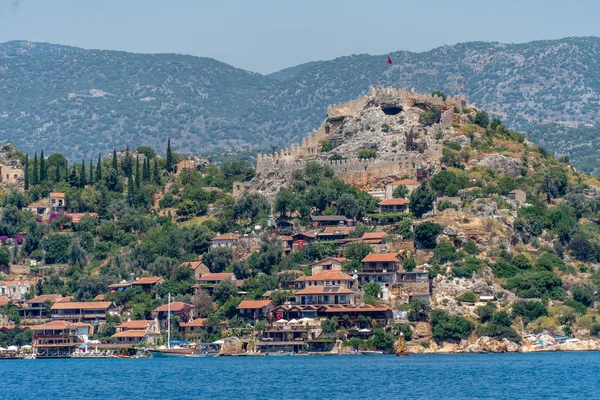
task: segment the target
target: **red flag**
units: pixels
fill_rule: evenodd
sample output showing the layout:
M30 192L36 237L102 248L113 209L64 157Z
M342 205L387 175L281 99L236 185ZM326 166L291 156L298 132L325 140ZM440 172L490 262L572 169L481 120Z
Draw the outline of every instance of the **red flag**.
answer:
M387 62L390 64L392 64L392 60L388 55Z

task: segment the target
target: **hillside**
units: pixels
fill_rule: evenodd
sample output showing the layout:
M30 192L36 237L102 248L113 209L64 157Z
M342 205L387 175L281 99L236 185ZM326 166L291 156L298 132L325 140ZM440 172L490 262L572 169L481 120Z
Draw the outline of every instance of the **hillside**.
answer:
M0 220L0 280L23 284L27 299L44 294L71 296L77 301L108 300L120 308L107 319L97 318L93 338L112 343L116 325L127 320L148 320L171 298L184 304L171 337L211 342L223 337L245 339L247 323L241 302L257 299L272 307L287 304L309 311L315 327L311 339L299 335L293 340L304 350L314 342L330 347L315 350L328 352L343 347L392 351L395 338L402 332L411 353L533 351L564 350L600 350L600 326L597 322L600 249L599 212L600 182L542 150L460 96L420 94L384 87L344 104L331 105L321 126L297 144L273 154L257 156L256 171L236 162L215 166L197 158L184 159L168 149L164 159L147 146L125 151L88 165L68 164L58 155L28 158L8 143L0 148L0 158L12 166L2 166L2 212ZM30 321L17 299L7 299L0 310L16 328L0 335L1 346ZM250 313L257 335L268 335L276 317ZM204 318L196 332L186 332L180 324L196 317ZM266 353L272 341L263 336L256 348ZM369 334L351 337L349 331L370 328ZM571 336L580 341L564 343L553 338ZM393 311L407 312L394 318Z
M600 38L567 38L512 45L476 42L441 47L424 53L398 52L389 54L395 63L389 67L384 56L358 55L300 65L266 76L237 69L212 59L170 54L135 54L111 51L85 50L43 43L11 42L0 45L0 133L25 151L44 149L51 152L64 151L73 161L129 143L133 148L143 143L159 147L168 135L172 137L175 148L184 153L208 153L225 149L242 150L289 145L319 125L329 104L350 100L366 93L371 86L389 86L427 92L442 90L449 94L464 94L471 102L502 118L512 128L523 128L541 123L556 122L569 125L581 123L596 124L599 120L599 61Z

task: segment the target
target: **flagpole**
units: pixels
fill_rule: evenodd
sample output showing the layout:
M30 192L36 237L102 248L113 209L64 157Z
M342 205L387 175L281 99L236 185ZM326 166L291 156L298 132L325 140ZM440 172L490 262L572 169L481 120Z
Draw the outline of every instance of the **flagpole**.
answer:
M171 326L170 322L171 314L171 295L169 292L168 297L168 317L167 321L168 335L168 339L167 348L170 348L170 330Z

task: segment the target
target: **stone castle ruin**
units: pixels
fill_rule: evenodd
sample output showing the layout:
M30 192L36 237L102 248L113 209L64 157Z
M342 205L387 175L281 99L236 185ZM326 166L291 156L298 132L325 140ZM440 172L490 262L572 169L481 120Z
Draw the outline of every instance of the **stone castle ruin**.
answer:
M372 88L369 94L349 102L330 106L324 123L302 140L301 144L294 144L273 154L257 156L255 181L244 184L234 183L234 196L248 190L265 188L265 181L288 179L295 170L304 169L308 162L318 162L330 166L339 177L357 186L366 186L374 179L388 176L418 178L417 169L431 169L437 166L442 155L442 139L452 132L452 125L455 121L455 111L460 113L466 104L464 97L443 97L412 93L402 89L384 88ZM434 120L423 124L421 115L435 108L440 111ZM363 154L375 154L374 158L358 158Z

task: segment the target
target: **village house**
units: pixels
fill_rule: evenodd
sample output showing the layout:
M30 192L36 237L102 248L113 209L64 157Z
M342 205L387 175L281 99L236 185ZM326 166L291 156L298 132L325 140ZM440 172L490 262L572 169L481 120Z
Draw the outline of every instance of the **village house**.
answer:
M322 271L327 271L334 270L341 271L343 268L343 264L349 261L345 258L337 257L329 257L322 260L316 262L311 265L312 275L316 275L318 273Z
M342 226L349 225L350 221L347 217L339 215L329 215L317 216L313 215L310 217L313 227L334 226Z
M293 231L295 227L295 223L294 223L293 219L286 217L278 217L275 222L275 226L278 232L281 233L289 233Z
M326 226L323 232L317 233L317 239L325 241L332 240L340 240L348 238L354 227L342 226Z
M345 304L354 304L356 294L353 290L340 286L310 286L295 293L295 303L301 305L322 305Z
M275 307L271 300L242 300L242 302L238 305L237 309L239 313L239 316L242 321L249 322L256 320L264 319L268 317L271 311Z
M120 324L115 326L116 333L132 330L141 330L145 331L147 330L155 332L159 332L158 323L156 320L132 320Z
M292 235L293 241L292 249L296 251L300 250L307 244L315 240L316 239L316 235L305 232L301 232L296 234Z
M262 336L257 345L258 349L263 353L276 352L290 352L297 353L307 351L308 347L306 341L309 336L309 329L302 326L274 326L264 331Z
M14 301L24 300L26 294L29 290L32 284L35 284L35 282L31 282L27 280L18 280L16 281L0 281L0 295L5 296Z
M132 287L139 287L144 291L148 292L152 290L155 286L164 283L164 279L160 277L142 277L131 283Z
M385 188L385 199L389 199L393 198L393 193L396 188L401 185L405 186L408 190L408 194L412 193L414 190L420 186L420 183L414 180L410 179L401 179L403 180L396 181L386 185Z
M416 270L411 272L403 271L399 272L397 276L397 280L393 286L395 293L397 302L402 303L409 303L411 299L416 298L428 302L429 300L431 289L431 283L428 271L424 270Z
M388 235L386 232L365 232L361 238L361 239L364 243L371 244L381 244L383 241Z
M51 318L55 320L62 320L72 322L92 323L93 325L106 323L106 315L118 315L118 310L114 303L107 301L102 302L57 302L51 306Z
M518 189L516 189L508 193L508 198L512 200L514 200L521 204L525 204L527 200L526 192L523 192L525 191Z
M133 329L119 332L110 337L115 341L115 344L125 346L136 346L142 343L150 345L156 344L158 338L160 338L161 334L156 332L149 331L143 330L137 330Z
M237 285L236 279L234 274L230 273L209 273L200 277L197 281L198 287L202 289L207 290L210 295L214 287L220 283L224 280L230 280L234 281Z
M331 286L336 287L341 287L351 289L353 286L354 279L349 275L339 270L325 270L309 276L302 276L296 279L295 281L297 288L302 289L314 286L323 286L327 287Z
M66 204L65 193L59 192L50 192L49 203L50 211L61 215L64 214L67 208Z
M186 267L190 268L193 272L195 280L198 281L201 277L203 275L210 273L209 269L203 262L199 261L191 261L189 262L185 262L181 264L181 267Z
M390 199L386 199L379 203L379 212L383 214L388 213L407 213L409 210L409 201L401 198L394 198Z
M123 283L118 283L112 284L107 287L110 293L114 293L123 291L131 287L132 283L133 282L121 282Z
M231 233L227 233L222 235L218 234L216 237L211 240L210 244L210 248L213 249L221 247L230 248L230 249L235 247L240 238L240 234Z
M380 254L374 253L370 253L362 260L363 266L362 270L357 272L360 287L369 282L378 282L382 289L382 297L384 300L388 298L389 289L393 283L397 280L397 273L401 268L401 262L396 253L384 253Z
M187 322L180 323L179 328L181 334L183 335L184 339L189 340L189 334L195 334L200 335L207 319L205 318L200 318Z
M283 254L285 255L289 254L292 250L293 244L293 237L284 235L282 236L278 236L277 239L281 242L283 249Z
M184 323L188 321L193 318L193 306L189 304L182 302L172 302L170 305L170 309L172 316L177 315L180 317L180 323ZM168 317L169 305L165 304L160 306L153 310L153 316L157 319L158 323L160 329L168 329Z
M196 170L196 165L194 161L192 160L183 160L173 166L173 172L177 175L178 175L185 169L189 169Z
M88 338L93 334L93 327L87 323L72 322L60 320L61 321L53 321L31 327L34 334L32 345L37 358L47 358L68 357L75 352L78 346L86 342Z
M12 186L17 186L21 184L24 180L24 173L23 169L5 165L0 165L0 176L2 182Z
M19 309L19 314L21 318L28 319L38 319L49 318L51 306L63 298L62 296L57 294L48 294L44 295L37 296L25 302L24 306Z

